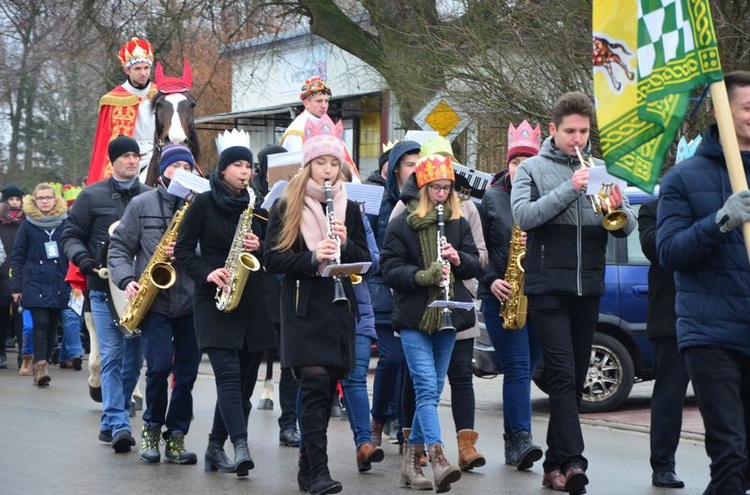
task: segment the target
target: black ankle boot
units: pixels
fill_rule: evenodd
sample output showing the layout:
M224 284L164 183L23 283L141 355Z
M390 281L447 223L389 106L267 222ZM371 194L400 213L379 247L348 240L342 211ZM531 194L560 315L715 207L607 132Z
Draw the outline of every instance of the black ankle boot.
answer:
M248 471L254 468L254 463L250 455L248 445L246 439L239 439L234 441L235 457L234 468L238 477L243 477L248 475Z
M224 441L214 440L210 439L204 457L205 466L204 467L205 471L218 471L224 473L232 473L236 471L233 464L228 457L224 449Z
M533 444L531 433L527 431L521 431L504 435L505 443L505 460L506 464L512 465L521 470L525 470L531 468L535 462L542 458L543 450L538 446Z
M310 495L322 495L338 493L342 491L342 484L338 481L332 479L329 473L326 472L316 478L310 486L309 491Z
M304 451L300 451L298 461L298 472L297 476L298 486L300 491L305 492L309 491L312 482L311 477L311 469L307 457L306 453Z

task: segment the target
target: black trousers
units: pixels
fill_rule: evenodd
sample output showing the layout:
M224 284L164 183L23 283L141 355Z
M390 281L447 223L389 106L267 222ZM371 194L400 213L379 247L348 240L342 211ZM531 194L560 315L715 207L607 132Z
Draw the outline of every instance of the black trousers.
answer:
M600 298L557 295L533 295L528 297L529 312L534 323L533 327L543 351L545 376L550 397L550 413L547 437L547 450L545 454L544 471L549 472L559 468L563 473L572 466L588 467L588 460L583 456L584 444L578 413L584 382L589 366L593 335L597 324Z
M684 352L688 373L694 389L705 427L705 447L710 459L711 480L704 495L725 495L744 494L746 489L745 477L748 459L747 455L748 443L748 418L750 414L750 356L718 347L708 346L704 347L689 347Z
M57 324L60 318L61 312L61 308L53 308L35 307L30 309L32 315L33 323L34 361L49 360L52 350L54 349L57 337Z
M259 368L265 351L249 352L244 346L241 350L214 348L205 349L214 372L217 391L217 401L214 414L212 430L209 435L209 440L223 442L228 436L233 443L239 439L247 439L247 424L251 408L250 400L257 380Z
M22 319L18 311L18 306L13 301L12 296L0 296L0 344L0 355L6 356L5 341L9 338L16 337L19 344L19 353L21 348L22 336Z
M676 337L662 337L652 339L655 380L651 401L650 456L650 462L653 472L675 471L675 454L680 439L684 401L689 380L684 358L679 352Z

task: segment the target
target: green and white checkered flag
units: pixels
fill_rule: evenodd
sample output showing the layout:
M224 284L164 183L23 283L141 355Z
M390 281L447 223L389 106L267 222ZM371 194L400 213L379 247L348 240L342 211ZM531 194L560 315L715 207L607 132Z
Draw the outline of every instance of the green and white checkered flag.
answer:
M645 190L651 191L658 178L664 156L674 140L689 105L691 90L699 85L721 80L722 74L708 0L633 0L616 2L613 10L611 0L595 0L593 17L595 42L594 65L595 90L601 142L605 161L610 172ZM631 81L615 81L620 87L602 77L602 67L608 70L607 75L613 78L612 64L607 68L606 61L614 58L602 53L601 42L597 51L596 38L607 40L611 56L611 46L635 47L616 58L637 74ZM625 53L631 54L635 55L625 61Z

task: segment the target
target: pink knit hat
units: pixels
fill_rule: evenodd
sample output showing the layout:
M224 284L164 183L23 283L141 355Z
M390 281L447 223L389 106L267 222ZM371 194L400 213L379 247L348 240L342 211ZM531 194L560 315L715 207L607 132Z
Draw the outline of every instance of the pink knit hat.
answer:
M305 134L303 152L303 163L306 165L318 157L329 155L337 158L342 165L345 163L346 159L345 147L343 141L343 127L340 121L335 125L328 115L324 115L317 123L308 118L305 128Z

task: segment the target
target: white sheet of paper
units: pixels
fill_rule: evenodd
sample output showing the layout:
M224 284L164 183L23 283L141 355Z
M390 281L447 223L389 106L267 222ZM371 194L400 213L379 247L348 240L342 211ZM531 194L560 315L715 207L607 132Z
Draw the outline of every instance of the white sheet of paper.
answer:
M288 165L297 165L302 166L303 156L303 151L292 151L294 152L277 153L267 156L269 169L276 167Z
M453 300L444 301L446 300L436 300L428 305L428 307L445 308L445 307L453 309L455 308L467 310L471 310L475 308L474 302L451 301Z
M270 191L267 193L261 206L262 208L267 210L271 208L276 200L282 197L287 186L289 182L281 180L274 184Z
M326 277L330 276L331 272L341 273L358 274L363 274L367 272L371 265L371 262L358 262L356 263L345 263L334 265L327 265L321 273L321 276Z
M82 292L78 289L72 289L70 295L69 304L68 306L79 316L83 314L84 298Z
M364 203L365 214L378 215L384 192L384 187L372 184L365 184L345 183L348 199L360 203Z
M179 169L177 169L173 177L167 190L169 193L184 199L193 193L198 194L210 190L210 185L209 180L187 171Z
M435 131L428 131L410 130L405 133L404 140L410 140L415 141L421 145L423 145L425 141L435 138L440 137L439 133Z
M587 194L596 194L601 190L604 185L612 184L613 185L618 185L623 193L627 187L627 182L624 180L614 176L608 173L605 166L597 166L590 169L587 189Z

